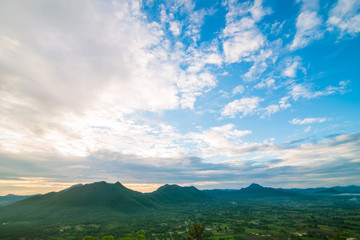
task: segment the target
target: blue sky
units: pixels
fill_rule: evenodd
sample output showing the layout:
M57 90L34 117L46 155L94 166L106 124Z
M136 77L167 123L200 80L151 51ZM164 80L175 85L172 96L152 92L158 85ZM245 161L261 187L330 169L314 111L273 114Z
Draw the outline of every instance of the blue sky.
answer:
M26 194L59 190L73 184L106 180L110 182L120 181L128 187L142 191L150 191L165 183L195 186L199 188L242 188L253 182L272 187L306 187L360 184L360 113L359 109L360 97L359 65L360 47L360 2L355 0L321 1L312 0L276 1L259 0L241 1L200 1L184 0L162 1L106 1L84 0L74 1L6 0L0 2L0 179L0 196L9 193Z

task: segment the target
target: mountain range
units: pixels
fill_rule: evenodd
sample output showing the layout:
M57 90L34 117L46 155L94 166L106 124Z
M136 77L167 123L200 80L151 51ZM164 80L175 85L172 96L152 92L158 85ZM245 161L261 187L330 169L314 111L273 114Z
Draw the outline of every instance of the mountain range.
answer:
M264 187L254 183L247 187L239 190L200 190L194 187L183 187L176 185L163 185L155 191L151 193L142 193L127 188L119 182L113 184L104 182L96 182L96 183L81 185L83 184L76 185L58 192L51 192L43 195L25 196L8 195L4 198L14 202L6 206L0 207L0 220L23 219L27 220L36 219L59 219L66 218L75 219L81 217L88 220L97 218L100 216L114 216L125 215L131 213L143 212L154 209L162 209L173 206L196 203L203 203L220 200L240 200L263 199L301 199L302 196L337 196L345 193L350 194L360 194L360 187L356 186L326 188L306 189L277 189L268 187Z

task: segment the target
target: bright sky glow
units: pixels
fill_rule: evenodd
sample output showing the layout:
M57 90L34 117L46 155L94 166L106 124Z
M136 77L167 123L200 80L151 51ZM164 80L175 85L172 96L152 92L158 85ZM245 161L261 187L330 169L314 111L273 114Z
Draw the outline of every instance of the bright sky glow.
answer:
M360 2L352 0L274 0L224 1L206 0L141 1L125 0L102 1L96 0L59 1L36 0L3 0L0 6L0 196L9 193L23 194L42 193L67 187L73 184L106 180L110 182L119 181L132 188L147 192L167 182L203 188L241 188L253 182L272 187L304 187L360 184Z

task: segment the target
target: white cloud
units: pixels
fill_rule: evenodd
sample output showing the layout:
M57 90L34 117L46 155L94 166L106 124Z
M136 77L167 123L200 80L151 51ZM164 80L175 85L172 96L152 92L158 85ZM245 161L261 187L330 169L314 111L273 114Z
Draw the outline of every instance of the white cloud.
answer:
M246 135L253 133L248 130L237 130L233 124L227 124L222 126L216 127L212 127L208 129L201 132L192 132L186 135L187 138L191 140L193 144L195 144L197 150L201 157L210 157L219 155L232 156L243 150L244 148L248 147L248 144L244 143L241 138Z
M318 8L318 1L306 0L302 2L301 11L296 21L296 25L297 31L294 38L292 43L290 46L290 50L295 50L306 46L314 40L322 38L324 32L320 28L322 24L322 18L317 14Z
M278 104L271 104L266 107L267 108L262 109L263 113L262 118L266 117L270 117L273 114L280 111L281 110L289 108L291 105L292 104L288 103L289 96L286 96L280 99Z
M169 29L175 37L179 36L181 32L181 25L180 23L176 21L173 21L169 23L170 27Z
M257 97L245 97L240 99L234 100L234 101L227 104L223 109L221 113L224 116L228 116L233 117L238 114L241 113L241 117L242 117L253 114L258 110L259 104L264 99Z
M261 33L256 25L263 17L264 15L272 13L270 9L264 9L262 5L262 0L256 0L253 2L245 2L240 4L233 1L224 2L226 3L228 8L228 12L226 16L226 26L222 34L222 41L225 57L225 61L229 63L240 62L251 56L264 46L267 38ZM249 12L251 16L248 16Z
M329 30L334 30L334 28L338 28L341 32L341 36L348 34L354 35L360 32L360 15L359 11L360 7L360 2L356 0L339 0L329 12L329 17L327 21L327 25L329 26Z
M233 89L232 93L233 95L237 94L241 94L244 93L245 89L243 85L239 85Z
M291 63L289 63L287 64L287 68L283 71L282 75L288 77L292 78L296 77L297 71L297 70L299 67L301 63L298 61L296 60Z
M348 86L350 83L350 81L340 81L338 87L331 86L327 86L324 90L316 91L312 91L310 86L309 85L301 84L295 84L290 87L290 94L293 98L295 100L299 100L300 98L311 99L316 98L321 96L325 96L339 93L342 94L348 91Z
M262 80L262 81L253 87L256 89L260 89L265 87L272 88L276 89L278 87L275 84L275 80L271 78L267 78L269 79Z
M279 102L279 104L282 109L286 109L290 107L292 106L290 105L292 104L288 103L288 98L289 100L290 96L286 96L282 98L281 99Z
M309 126L303 131L306 133L310 131L311 130L311 126Z
M255 52L259 50L264 44L266 39L264 35L260 33L255 24L254 19L243 17L240 21L229 23L226 27L223 32L223 36L224 40L223 42L223 46L225 57L225 61L229 63L239 62L250 56Z
M107 2L103 4L90 0L79 3L59 2L37 0L32 2L22 1L2 1L0 11L0 64L3 70L0 74L1 81L0 96L0 129L1 133L0 150L6 152L42 152L52 152L67 156L85 156L102 149L146 156L166 156L178 153L173 144L173 136L177 136L175 128L169 132L161 128L163 123L144 123L148 119L137 119L128 115L141 111L160 113L165 110L181 108L193 108L196 98L217 85L215 76L202 67L206 64L220 64L222 60L216 49L198 49L197 54L184 58L186 49L179 43L172 44L164 33L163 25L147 21L137 1L121 1ZM203 57L202 64L195 72L181 67ZM164 11L163 18L171 19ZM45 13L44 7L51 11Z
M302 125L317 123L321 123L326 121L328 119L324 118L307 118L303 119L295 118L290 121L291 124Z

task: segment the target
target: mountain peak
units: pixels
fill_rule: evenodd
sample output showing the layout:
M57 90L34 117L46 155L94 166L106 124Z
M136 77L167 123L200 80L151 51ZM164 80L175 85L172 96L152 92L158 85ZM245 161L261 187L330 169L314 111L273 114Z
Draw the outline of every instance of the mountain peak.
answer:
M260 185L256 183L253 183L246 188L251 189L262 189L265 188Z

